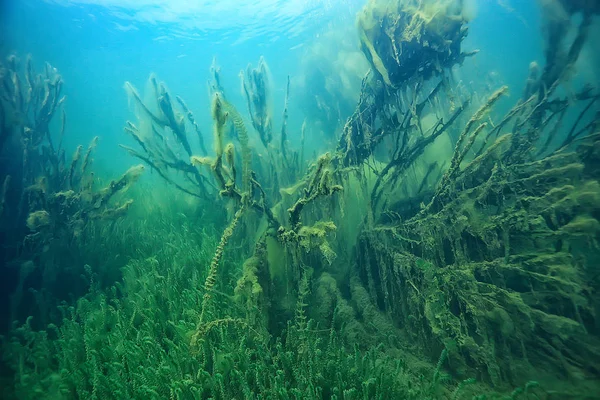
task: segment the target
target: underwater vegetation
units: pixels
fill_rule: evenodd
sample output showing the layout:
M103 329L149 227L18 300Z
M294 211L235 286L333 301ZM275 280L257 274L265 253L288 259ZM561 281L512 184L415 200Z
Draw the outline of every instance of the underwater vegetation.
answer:
M0 153L18 155L16 160L3 161L0 217L5 267L18 273L8 318L13 322L3 338L2 395L7 398L110 399L594 399L600 391L600 129L600 88L577 79L576 66L599 8L592 2L542 1L546 59L531 64L525 90L510 103L508 85L475 97L452 73L478 51L462 49L469 23L462 0L370 0L356 17L357 42L370 72L363 76L356 105L340 129L335 148L313 158L304 152L309 129L335 128L335 120L317 113L300 127L288 124L289 102L294 94L289 76L281 99L277 99L265 57L241 72L243 106L233 104L223 88L221 70L215 61L210 68L211 128L202 126L184 99L174 94L154 75L149 76L149 93L141 93L129 82L124 83L138 119L125 122L123 153L139 164L107 183L94 175L91 160L98 138L67 160L63 143L66 121L61 75L49 65L37 76L30 61L11 56L2 66ZM138 181L144 169L156 175L165 193ZM279 125L273 115L273 101L284 104ZM289 136L300 136L299 149L292 146Z
M66 97L62 93L63 80L57 70L47 63L40 74L35 71L30 57L20 60L12 54L1 66L2 80L0 111L1 118L0 151L4 156L2 160L3 181L0 214L2 221L3 263L10 263L18 276L17 288L13 294L10 319L17 318L19 308L27 303L23 297L35 296L45 310L57 305L57 298L52 292L62 280L77 279L84 270L84 263L70 270L60 266L61 248L73 246L72 259L79 259L93 239L103 231L105 224L111 224L125 216L133 200L124 198L124 194L138 179L145 167L141 165L133 166L119 178L103 183L94 177L92 166L93 153L99 138L94 137L87 148L77 146L72 156L68 158L64 144L65 127L67 118L63 106ZM33 276L37 283L27 291L28 280ZM43 322L48 315L38 315Z

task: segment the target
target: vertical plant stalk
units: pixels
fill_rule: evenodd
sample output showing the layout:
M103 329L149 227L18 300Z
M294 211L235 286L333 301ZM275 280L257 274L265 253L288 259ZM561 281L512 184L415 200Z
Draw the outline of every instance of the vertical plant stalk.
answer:
M244 211L243 205L236 213L233 219L229 225L224 231L219 244L213 257L210 265L209 272L204 284L205 290L202 301L201 312L196 332L192 339L192 343L196 343L204 331L203 327L212 295L212 290L216 282L219 263L223 255L224 250L227 243L233 234L236 227Z
M242 194L249 193L250 189L251 173L251 153L247 131L244 124L241 116L234 106L228 103L225 103L225 107L227 111L228 115L232 122L241 146L242 168L242 182L241 186Z

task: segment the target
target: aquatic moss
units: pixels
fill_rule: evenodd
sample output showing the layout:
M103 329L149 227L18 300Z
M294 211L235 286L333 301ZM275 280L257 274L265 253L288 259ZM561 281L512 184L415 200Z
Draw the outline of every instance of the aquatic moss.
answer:
M361 278L373 291L371 295L380 307L411 328L424 351L430 351L433 342L446 347L451 340L458 346L456 371L480 371L482 378L498 385L507 380L517 380L529 371L544 368L549 380L593 372L593 360L600 350L600 343L586 332L594 329L594 302L584 284L590 267L581 263L581 252L595 248L599 221L587 214L598 207L585 200L597 197L595 180L583 180L583 166L575 161L572 154L562 154L546 161L505 167L502 174L493 171L481 184L468 175L458 180L461 190L449 196L436 213L420 213L398 225L377 228L362 235L360 248ZM466 174L486 174L485 169L479 168Z

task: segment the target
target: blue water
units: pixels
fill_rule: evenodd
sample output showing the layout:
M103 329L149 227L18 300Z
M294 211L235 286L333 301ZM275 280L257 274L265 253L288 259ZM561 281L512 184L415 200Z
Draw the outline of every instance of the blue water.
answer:
M102 139L97 149L95 164L110 173L116 173L131 165L131 160L115 144L129 143L122 131L125 121L135 119L122 84L128 80L141 91L152 72L166 83L172 92L183 97L207 131L210 127L209 102L207 87L210 66L214 57L220 65L226 92L242 110L246 102L241 96L238 74L249 63L256 65L260 56L264 56L270 66L274 85L273 96L275 127L280 118L287 74L292 78L292 92L290 96L290 126L300 126L304 118L302 104L294 92L294 79L302 74L301 62L313 45L323 39L323 35L333 29L345 30L344 36L359 44L354 28L356 14L364 4L362 0L294 1L275 0L265 1L129 1L77 0L73 1L5 0L2 5L0 50L2 54L32 55L38 69L47 61L57 68L65 80L64 91L68 98L65 108L68 118L66 141L67 149L74 149L79 143L88 143L95 135ZM485 1L476 4L465 49L483 49L476 58L466 62L461 76L466 82L484 78L491 73L496 81L508 84L513 92L518 94L527 76L528 66L531 61L543 59L539 8L534 1L514 1L509 2Z

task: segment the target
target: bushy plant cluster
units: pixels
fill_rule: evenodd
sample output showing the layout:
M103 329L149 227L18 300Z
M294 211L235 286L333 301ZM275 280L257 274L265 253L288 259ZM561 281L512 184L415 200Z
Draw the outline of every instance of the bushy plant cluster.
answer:
M6 388L3 395L23 399L161 399L165 398L182 399L376 399L402 398L411 399L437 398L442 392L441 362L432 378L417 377L405 363L386 355L384 345L367 349L346 346L342 337L333 329L321 330L314 321L290 320L283 335L276 338L253 328L244 319L245 311L232 295L235 281L221 275L213 293L215 306L212 314L220 317L205 328L202 340L196 344L191 341L199 317L204 289L203 284L218 236L184 222L179 230L169 230L173 221L159 220L139 232L140 249L154 249L155 256L132 258L122 271L122 281L103 289L91 268L86 268L91 290L73 305L64 304L60 309L62 319L38 331L29 319L4 340L4 360L15 369L14 392ZM226 254L224 273L232 273L241 262ZM165 240L159 251L153 245Z

